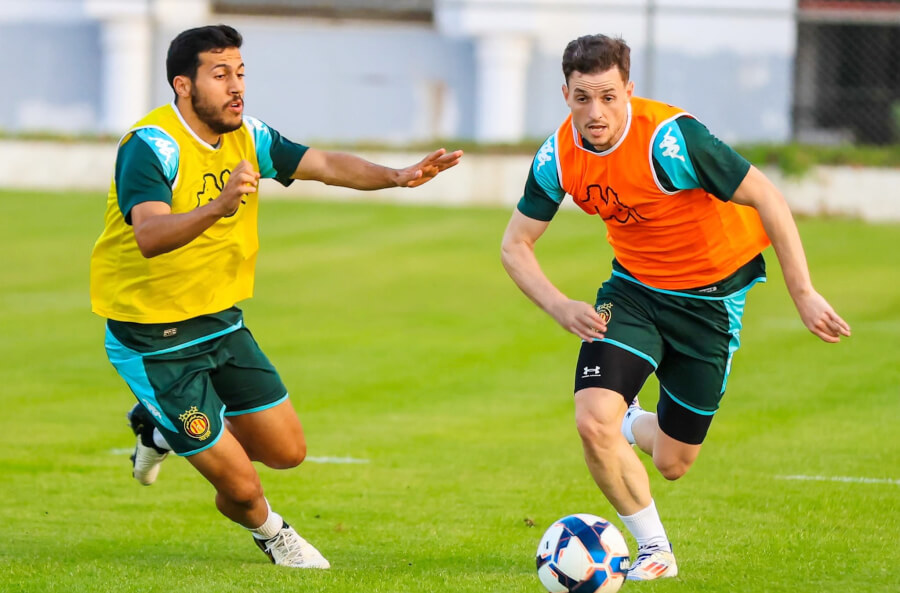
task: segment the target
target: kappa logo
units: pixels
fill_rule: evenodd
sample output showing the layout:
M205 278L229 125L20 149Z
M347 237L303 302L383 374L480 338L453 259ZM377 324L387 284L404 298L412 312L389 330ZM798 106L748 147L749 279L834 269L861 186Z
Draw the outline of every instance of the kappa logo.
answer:
M204 413L200 412L196 406L193 406L178 417L183 423L184 429L188 436L202 441L208 438L211 433L211 427L208 417Z
M587 186L586 197L582 200L578 200L580 206L584 209L593 207L594 211L606 221L615 221L622 224L626 224L630 222L638 222L648 220L638 212L636 208L631 207L621 201L616 191L612 188L594 184Z
M586 367L588 366L583 367L583 371L582 378L597 377L601 377L601 369L598 365L593 367Z
M166 166L171 165L171 161L174 155L178 154L178 149L175 143L160 130L152 128L139 128L135 133L140 135L147 143L151 144L158 156L162 157Z
M680 160L685 163L685 159L683 155L679 154L681 148L676 138L671 135L672 127L671 124L667 129L662 141L659 146L663 151L663 156Z
M152 140L157 149L157 152L163 156L168 164L173 154L177 151L172 142L162 138L152 138Z
M552 139L548 139L542 146L539 151L536 157L538 164L537 169L539 170L545 164L551 161L553 158L554 149Z
M212 173L205 173L203 176L203 185L201 190L196 195L197 201L196 208L207 202L211 202L219 196L223 190L230 176L231 170L225 169L217 176ZM229 218L237 214L237 210L225 216L225 218ZM241 198L241 204L246 204L245 200Z
M141 399L141 402L153 416L159 419L163 419L163 416L159 409L149 400L145 399Z

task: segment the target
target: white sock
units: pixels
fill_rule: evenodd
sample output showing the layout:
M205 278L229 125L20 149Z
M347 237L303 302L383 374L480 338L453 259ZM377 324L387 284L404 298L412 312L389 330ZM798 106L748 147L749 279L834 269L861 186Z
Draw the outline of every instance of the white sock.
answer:
M280 515L271 510L271 507L267 500L268 515L263 524L256 528L249 529L255 538L265 540L275 537L284 525L284 520Z
M634 514L629 516L618 515L626 527L636 539L639 548L650 548L659 547L671 552L671 547L654 502L651 498L651 505Z
M621 432L629 444L634 445L636 441L632 429L634 421L641 416L653 413L642 409L643 408L630 408L625 414L621 428Z
M173 449L167 442L159 430L159 429L154 427L153 434L153 442L156 447L170 451Z

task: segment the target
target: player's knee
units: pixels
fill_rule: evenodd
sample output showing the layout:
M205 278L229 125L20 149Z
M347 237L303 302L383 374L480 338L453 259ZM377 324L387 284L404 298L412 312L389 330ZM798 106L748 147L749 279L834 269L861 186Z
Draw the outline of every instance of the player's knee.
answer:
M263 495L263 489L257 476L256 478L232 483L225 488L219 489L218 494L228 500L231 505L251 509Z
M619 433L619 426L614 426L609 422L605 422L593 414L585 413L576 414L576 428L580 437L585 444L593 447L606 448L610 446L615 438Z
M264 460L265 465L274 469L290 469L299 466L306 459L307 450L305 442L294 442L294 443L280 447L275 454Z
M659 460L654 458L654 465L662 476L667 480L674 481L685 475L690 468L692 463L681 460L675 460L671 459L667 460Z

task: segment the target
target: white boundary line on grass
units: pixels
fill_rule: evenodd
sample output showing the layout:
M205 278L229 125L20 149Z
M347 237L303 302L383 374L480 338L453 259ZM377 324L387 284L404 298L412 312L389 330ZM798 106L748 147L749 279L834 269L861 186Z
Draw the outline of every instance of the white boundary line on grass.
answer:
M890 484L900 486L900 480L859 477L829 476L817 476L795 475L787 476L775 476L779 479L806 481L823 481L853 483L878 484Z

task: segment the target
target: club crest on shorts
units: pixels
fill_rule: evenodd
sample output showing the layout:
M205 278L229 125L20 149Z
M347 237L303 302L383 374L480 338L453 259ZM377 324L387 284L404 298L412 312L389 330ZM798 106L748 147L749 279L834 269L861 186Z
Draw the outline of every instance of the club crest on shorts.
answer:
M608 325L611 319L613 303L607 302L596 306L596 311L604 323Z
M208 438L211 433L210 423L207 415L199 411L196 406L193 406L178 417L183 423L184 429L188 436L202 441Z

